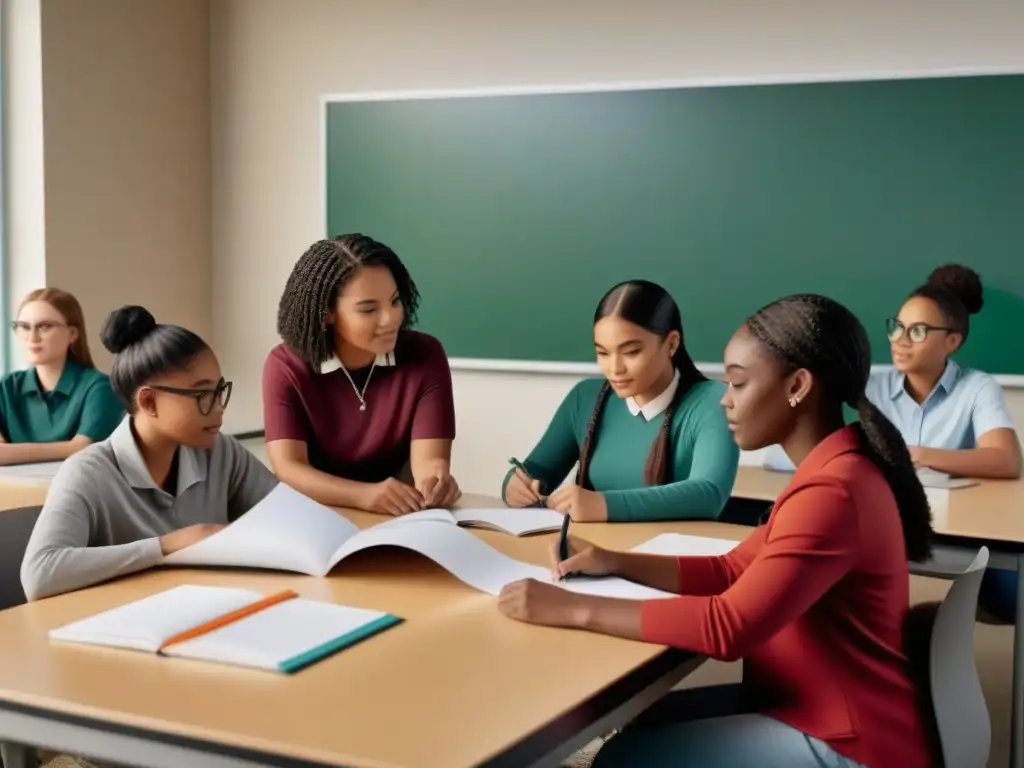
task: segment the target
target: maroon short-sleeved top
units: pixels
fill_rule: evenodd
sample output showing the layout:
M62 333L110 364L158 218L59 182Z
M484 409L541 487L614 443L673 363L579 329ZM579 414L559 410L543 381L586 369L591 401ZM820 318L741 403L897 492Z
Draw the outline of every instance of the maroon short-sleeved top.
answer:
M266 441L285 439L307 442L310 466L333 475L363 482L377 482L400 473L409 458L412 439L455 439L455 419L451 374L445 350L437 339L417 331L402 331L393 354L378 357L371 374L371 366L348 372L360 390L370 374L370 381L363 394L367 409L361 412L358 396L336 357L315 370L284 343L270 352L263 370L263 404Z

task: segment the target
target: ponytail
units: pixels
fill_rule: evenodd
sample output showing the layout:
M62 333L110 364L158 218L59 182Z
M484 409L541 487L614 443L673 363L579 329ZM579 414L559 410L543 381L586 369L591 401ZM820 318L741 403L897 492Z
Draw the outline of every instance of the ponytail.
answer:
M904 532L906 550L908 559L915 562L924 562L931 556L931 515L929 503L922 485L916 472L906 443L897 429L873 403L862 393L854 403L860 420L856 427L863 452L882 473L893 492L899 511Z

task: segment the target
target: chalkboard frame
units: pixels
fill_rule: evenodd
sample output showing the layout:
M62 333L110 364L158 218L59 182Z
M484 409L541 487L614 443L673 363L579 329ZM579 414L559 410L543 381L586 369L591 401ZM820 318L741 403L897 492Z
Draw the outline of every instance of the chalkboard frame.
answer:
M835 83L961 77L965 78L1007 75L1024 75L1024 68L1008 67L963 67L959 68L794 75L773 75L742 77L715 77L519 85L500 85L452 88L428 88L401 90L359 91L321 94L319 108L319 190L323 234L329 237L328 170L328 108L330 104L345 102L393 101L549 94L564 94L621 91L787 84ZM451 357L449 361L452 370L579 376L600 376L600 370L595 362L525 360ZM1024 388L1024 375L993 373L995 380L1005 388ZM725 368L721 362L696 361L697 367L708 376L722 376ZM889 364L872 364L872 371L892 369Z

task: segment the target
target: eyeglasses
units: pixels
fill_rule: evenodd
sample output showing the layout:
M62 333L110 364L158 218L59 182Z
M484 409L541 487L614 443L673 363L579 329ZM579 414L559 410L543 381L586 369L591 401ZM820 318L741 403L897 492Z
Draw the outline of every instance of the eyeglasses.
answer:
M930 332L952 332L953 328L935 326L924 323L915 323L908 326L903 323L897 318L890 318L886 321L887 331L887 336L891 342L895 342L904 337L904 334L912 343L919 343L924 342Z
M215 404L219 403L221 410L226 408L230 400L232 388L232 382L226 381L222 378L214 389L203 389L180 388L158 385L150 385L151 389L166 393L195 398L200 415L205 415L211 414Z
M34 325L23 321L14 321L10 324L13 331L20 337L30 337L34 331L37 331L41 337L46 337L53 333L56 329L68 327L66 323L62 323L54 321L43 321Z

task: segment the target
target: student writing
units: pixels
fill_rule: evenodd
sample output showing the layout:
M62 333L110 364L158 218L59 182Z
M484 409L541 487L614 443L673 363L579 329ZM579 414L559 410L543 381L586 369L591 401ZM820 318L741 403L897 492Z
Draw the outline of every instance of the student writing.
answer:
M73 295L56 288L34 290L25 297L12 324L16 337L23 347L30 367L7 375L0 383L0 464L60 461L94 442L106 439L124 416L124 410L111 388L107 377L95 368L89 349L82 309Z
M498 603L504 614L529 622L586 629L685 649L720 659L744 659L744 681L738 688L697 689L668 695L653 713L608 742L597 756L594 767L667 765L790 766L894 766L924 768L933 764L917 694L902 650L909 599L908 559L925 561L931 550L930 509L900 433L866 397L871 355L866 331L852 313L824 296L800 295L779 300L756 313L733 335L724 354L729 388L722 401L739 447L750 451L780 443L798 469L767 520L733 551L721 557L663 557L602 550L577 539L570 542L572 555L554 566L558 577L572 572L613 573L681 596L661 600L635 601L584 596L532 579L506 586ZM843 404L856 408L860 422L844 427Z
M916 465L956 475L984 478L1019 478L1021 473L1021 448L999 384L988 373L959 366L951 358L969 338L970 316L980 311L983 305L982 281L972 269L957 265L947 265L935 269L924 285L915 290L887 325L894 369L873 375L868 390L868 397L897 426L908 444Z
M158 565L164 556L203 539L246 512L277 485L276 477L233 438L219 433L232 385L224 379L216 356L199 336L179 326L157 324L151 314L142 307L124 307L109 315L101 336L107 349L116 354L110 380L129 413L109 438L68 458L55 477L27 547L21 570L22 584L29 601L72 590Z
M510 506L529 506L548 493L547 505L580 521L628 521L718 517L728 499L737 472L738 452L718 403L725 385L704 378L685 350L681 317L677 304L664 288L648 281L634 280L615 285L600 301L594 316L594 341L597 359L605 379L580 381L565 398L538 444L522 464L528 472L513 468L506 477L502 497ZM556 489L578 461L575 484Z
M278 330L284 342L269 354L263 370L264 422L268 453L278 478L321 503L399 515L433 506L449 506L461 496L450 469L451 447L456 432L451 374L443 346L431 336L412 330L420 298L415 284L401 260L390 248L362 234L347 234L314 243L299 260L287 281L278 312ZM412 473L412 484L399 480L407 464Z

